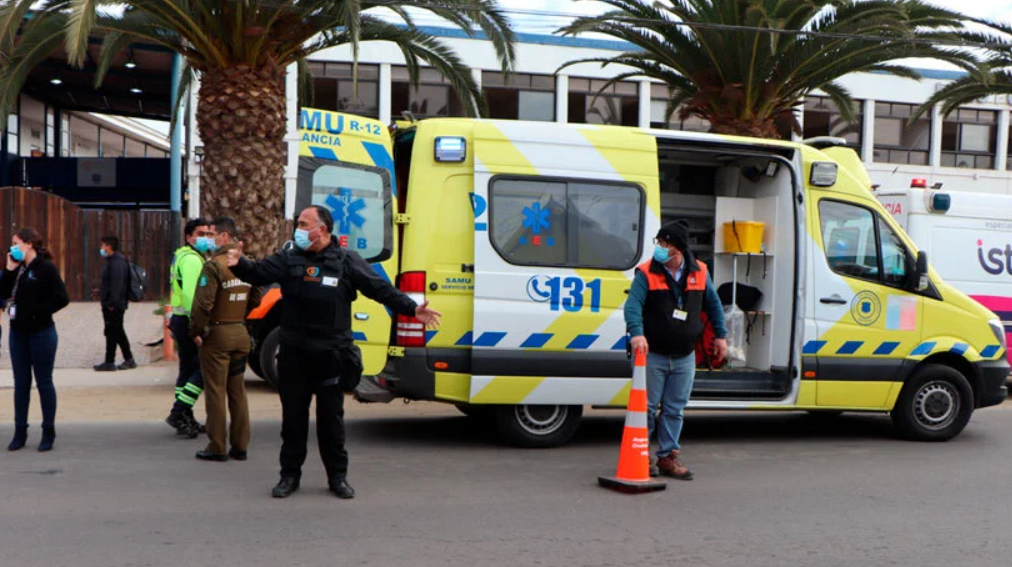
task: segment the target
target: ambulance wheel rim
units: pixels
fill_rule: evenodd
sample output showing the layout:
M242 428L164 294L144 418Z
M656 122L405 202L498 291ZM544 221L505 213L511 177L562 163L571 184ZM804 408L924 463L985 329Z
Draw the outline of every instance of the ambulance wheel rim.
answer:
M568 407L559 405L517 405L515 411L518 423L524 430L533 435L549 435L557 431L564 425L568 412Z
M960 395L949 383L934 381L924 385L917 393L914 400L914 408L916 417L923 427L933 430L940 430L949 426L955 419L959 412L960 406Z

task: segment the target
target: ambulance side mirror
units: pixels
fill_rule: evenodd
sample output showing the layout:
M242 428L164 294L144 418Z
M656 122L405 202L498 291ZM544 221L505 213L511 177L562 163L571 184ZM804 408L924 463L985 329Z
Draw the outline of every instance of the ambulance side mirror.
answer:
M919 250L915 263L914 269L911 275L910 280L911 287L915 290L921 292L929 289L928 266L927 253Z

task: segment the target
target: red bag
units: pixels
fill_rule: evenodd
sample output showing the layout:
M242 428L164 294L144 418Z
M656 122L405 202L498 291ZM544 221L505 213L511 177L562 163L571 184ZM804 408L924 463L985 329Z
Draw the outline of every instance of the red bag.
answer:
M716 337L713 327L705 312L700 314L704 325L704 329L702 334L697 341L695 350L696 356L696 364L697 368L716 369L722 368L726 362L725 358L718 359L716 355L715 341Z

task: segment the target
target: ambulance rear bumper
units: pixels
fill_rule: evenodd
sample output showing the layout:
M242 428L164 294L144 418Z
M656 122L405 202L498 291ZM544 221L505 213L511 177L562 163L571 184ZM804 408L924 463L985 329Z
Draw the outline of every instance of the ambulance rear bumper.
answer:
M390 357L384 369L378 377L378 383L396 396L416 400L430 400L435 399L435 373L430 367L428 359L428 348L405 348L403 357Z

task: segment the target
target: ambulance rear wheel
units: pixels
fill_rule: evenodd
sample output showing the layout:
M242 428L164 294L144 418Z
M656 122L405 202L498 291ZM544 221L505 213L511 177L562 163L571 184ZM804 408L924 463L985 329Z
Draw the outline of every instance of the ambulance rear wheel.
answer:
M517 405L513 406L501 406L496 409L496 427L503 441L512 445L529 448L544 448L561 446L568 442L578 429L582 415L583 407L579 405Z
M891 413L894 424L904 436L912 440L927 441L946 441L960 433L968 423L973 411L973 391L967 380L959 371L941 364L927 364L917 371L915 375L907 381Z
M258 356L260 365L261 372L260 376L272 387L277 389L278 382L277 355L279 347L279 338L280 328L277 327L271 330L260 345Z

